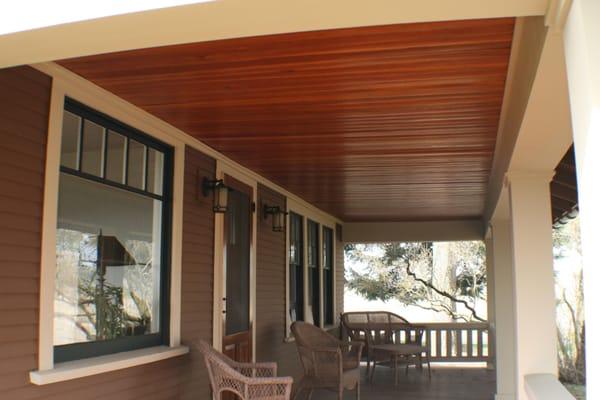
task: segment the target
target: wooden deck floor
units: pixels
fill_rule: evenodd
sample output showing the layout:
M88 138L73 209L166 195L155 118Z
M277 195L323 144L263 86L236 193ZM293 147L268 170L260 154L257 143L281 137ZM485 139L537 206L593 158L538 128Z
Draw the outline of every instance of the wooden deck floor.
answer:
M495 373L484 368L480 368L453 366L432 366L432 381L427 380L427 375L411 369L408 376L404 376L404 370L400 376L398 386L394 386L394 379L391 370L385 367L377 369L373 384L365 383L365 370L363 366L361 389L361 400L493 400L495 391ZM332 400L337 399L335 392L319 391L314 393L313 400ZM344 399L355 399L355 391L349 391L345 393Z

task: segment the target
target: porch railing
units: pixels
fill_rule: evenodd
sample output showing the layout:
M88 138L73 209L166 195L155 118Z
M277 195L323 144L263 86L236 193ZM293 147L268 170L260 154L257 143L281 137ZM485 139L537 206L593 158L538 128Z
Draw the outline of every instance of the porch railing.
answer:
M423 335L421 341L428 349L432 361L437 362L492 362L494 356L493 352L494 346L493 337L490 333L489 324L485 322L471 322L465 323L452 322L448 323L419 323L410 328L405 324L386 324L379 327L375 324L370 325L371 332L377 342L380 336L385 334L385 329L391 329L398 342L412 342L416 341L417 330L422 331ZM355 324L357 328L362 324Z
M494 350L493 338L490 334L488 323L471 322L469 323L432 323L420 324L425 330L423 344L428 347L432 361L443 362L491 362L493 359L493 348Z

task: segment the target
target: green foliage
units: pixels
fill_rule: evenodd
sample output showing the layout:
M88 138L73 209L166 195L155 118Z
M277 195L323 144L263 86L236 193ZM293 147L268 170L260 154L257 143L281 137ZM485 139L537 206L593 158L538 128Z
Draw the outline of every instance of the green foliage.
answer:
M350 269L346 277L347 287L369 300L387 300L396 299L405 304L445 313L454 319L470 320L475 319L480 320L472 306L477 299L486 299L485 245L481 242L455 242L448 245L445 262L447 271L434 271L434 244L430 242L414 242L412 243L389 243L372 245L356 244L346 246L346 256L351 263L359 265L361 270ZM461 310L461 305L467 308L467 311Z
M134 334L137 335L146 333L150 329L151 315L149 304L133 292L128 292L137 309L137 316L129 313L124 307L123 288L111 285L105 282L102 276L94 273L90 279L81 279L79 286L79 308L89 321L95 328L95 335L87 329L85 324L79 324L80 328L86 335L89 340L107 340Z

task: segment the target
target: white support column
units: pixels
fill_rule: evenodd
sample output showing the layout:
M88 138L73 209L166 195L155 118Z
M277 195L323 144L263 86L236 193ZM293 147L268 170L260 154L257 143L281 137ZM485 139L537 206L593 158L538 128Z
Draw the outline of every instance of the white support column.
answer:
M556 321L552 242L551 201L549 183L554 173L511 173L507 176L512 232L514 293L517 400L527 400L524 383L524 376L530 374L551 374L556 376L558 371Z
M586 333L586 387L588 399L600 399L600 343L596 338L600 337L600 314L596 308L600 303L600 269L597 264L600 257L600 189L600 6L599 0L575 0L564 29L565 52L577 168L578 182L578 190L583 258L584 288Z
M496 344L495 348L496 366L496 400L516 400L516 385L515 381L516 373L516 354L514 337L515 333L515 313L514 302L512 254L512 243L510 221L506 220L493 220L492 225L492 236L491 240L493 257L494 279L494 296L495 336Z
M494 344L488 348L488 353L494 357L487 365L488 369L495 369L495 343L496 332L495 311L495 302L496 298L495 289L495 274L494 267L493 244L491 234L486 237L484 242L486 247L486 268L487 290L487 318L489 325L489 334L488 341Z

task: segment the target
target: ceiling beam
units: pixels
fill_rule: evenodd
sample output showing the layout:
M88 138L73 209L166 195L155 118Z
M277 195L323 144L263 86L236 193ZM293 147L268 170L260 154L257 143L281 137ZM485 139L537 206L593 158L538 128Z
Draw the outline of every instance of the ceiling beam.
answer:
M577 189L577 179L575 174L567 173L564 172L559 170L554 176L553 179L553 183L572 189L576 191Z
M576 189L566 186L561 185L555 182L551 182L551 196L559 198L568 201L572 203L578 203L578 194Z
M133 49L251 36L352 27L421 22L522 16L545 15L548 0L422 0L416 1L380 0L365 2L341 0L311 0L297 1L265 0L218 0L210 2L114 16L14 33L0 36L0 68Z
M503 186L503 179L508 171L522 171L547 173L555 170L561 160L572 144L572 138L570 114L562 37L554 32L548 32L546 26L540 26L538 21L537 29L542 30L536 45L543 45L535 66L534 78L520 94L520 108L504 114L504 118L512 123L510 132L501 130L510 125L501 125L498 141L506 140L509 133L511 139L509 145L502 146L502 142L498 142L489 187L484 221L489 221L494 215ZM576 182L571 175L566 176L560 168L554 178L557 182L576 187Z
M443 241L483 240L483 226L481 220L451 220L449 221L398 222L360 223L345 223L343 227L343 241L346 243L375 243L398 242Z

